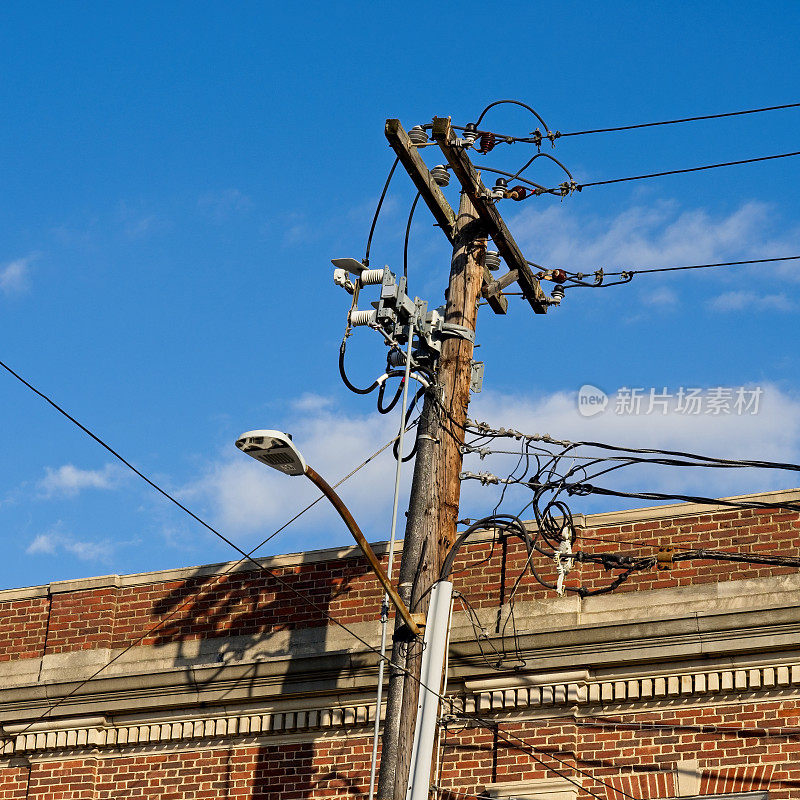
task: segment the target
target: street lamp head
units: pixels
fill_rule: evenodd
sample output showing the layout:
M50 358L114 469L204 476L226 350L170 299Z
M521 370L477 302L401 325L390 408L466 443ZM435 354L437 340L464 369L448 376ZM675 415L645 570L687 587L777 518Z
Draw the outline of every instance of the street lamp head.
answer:
M236 441L236 446L245 453L257 460L285 474L293 476L306 474L307 465L298 449L293 444L290 435L276 430L254 430L243 433Z

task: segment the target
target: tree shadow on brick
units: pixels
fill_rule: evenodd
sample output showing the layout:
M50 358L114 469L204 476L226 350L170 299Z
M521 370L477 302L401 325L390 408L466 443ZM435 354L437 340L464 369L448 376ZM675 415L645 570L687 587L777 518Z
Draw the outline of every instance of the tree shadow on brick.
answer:
M373 619L377 634L381 589L364 559L353 557L270 569L280 575L280 582L266 572L242 568L225 575L203 568L151 600L150 623L165 621L145 644L162 649L174 667L187 669L187 680L207 708L224 703L229 714L237 702L248 702L248 715L264 701L258 751L251 778L252 798L308 798L326 796L365 798L360 772L353 776L325 765L331 771L315 780L314 766L315 742L280 744L287 735L315 736L324 710L331 705L330 697L376 660L374 654L361 654L365 647L328 619L329 614L346 625ZM313 721L304 711L291 711L291 696L310 693L322 695ZM276 700L280 706L288 700L289 712L273 712ZM261 745L265 738L275 738L276 744ZM297 705L308 709L307 698Z

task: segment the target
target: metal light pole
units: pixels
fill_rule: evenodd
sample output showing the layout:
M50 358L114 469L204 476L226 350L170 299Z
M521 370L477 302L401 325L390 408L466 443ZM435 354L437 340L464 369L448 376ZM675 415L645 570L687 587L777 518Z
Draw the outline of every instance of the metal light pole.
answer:
M390 582L389 578L346 505L332 487L312 468L308 465L288 434L273 430L254 430L242 434L236 441L236 446L245 453L264 464L291 476L304 475L312 481L332 504L353 536L383 588L412 635L419 637L424 620L423 615L413 615Z

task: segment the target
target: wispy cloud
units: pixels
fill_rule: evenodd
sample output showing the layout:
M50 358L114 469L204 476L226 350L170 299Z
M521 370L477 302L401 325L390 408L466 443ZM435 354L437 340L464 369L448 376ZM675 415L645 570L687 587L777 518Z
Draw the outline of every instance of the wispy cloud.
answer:
M796 309L796 304L784 293L765 294L761 295L750 291L742 290L738 291L731 291L720 294L709 301L709 307L716 311L724 312L745 310L756 311L791 311Z
M116 547L131 542L113 542L109 539L104 539L92 541L79 539L70 534L63 532L58 525L49 531L35 536L26 549L27 555L45 555L49 556L72 555L83 561L107 563L110 559Z
M645 304L656 308L667 309L674 308L678 303L678 296L676 292L666 287L660 287L650 291L646 291L642 293L642 300Z
M72 464L66 464L56 468L46 468L46 476L37 484L46 496L60 495L65 496L74 496L86 489L96 489L107 490L117 488L122 480L122 473L114 464L106 464L101 470L85 470L77 467Z
M221 222L235 215L243 213L251 209L253 205L252 200L238 189L230 188L225 190L203 194L198 200L198 208L207 214L216 222Z
M29 256L8 262L0 268L0 291L7 296L21 293L25 291L29 288L29 280L31 264L35 259L36 255L29 255Z
M291 401L290 405L296 412L319 412L334 405L332 398L309 392L305 393L295 400Z
M135 240L145 239L155 234L161 233L170 227L170 221L166 214L159 210L155 210L140 202L132 202L123 201L118 204L116 211L117 219L123 233L128 239Z
M758 413L724 414L657 413L616 414L616 392L609 389L609 404L604 412L592 417L582 417L577 410L577 393L569 390L533 398L484 392L472 405L470 415L498 427L510 427L529 433L548 433L556 438L577 441L593 441L625 446L679 450L726 458L741 458L800 463L800 399L771 384L763 384ZM749 469L701 470L656 467L651 469L629 468L599 480L599 484L666 492L675 491L714 497L800 485L797 473ZM514 462L499 460L496 456L482 462L473 454L464 461L473 472L489 469L497 474L510 471ZM574 510L581 510L584 500L574 498ZM610 499L606 508L620 507L617 500ZM647 501L637 501L637 505L648 505Z
M552 206L539 210L534 206L524 210L511 220L512 231L525 250L536 253L537 261L554 266L587 271L599 268L662 267L795 254L800 243L800 231L797 227L780 229L780 217L769 204L751 201L728 213L716 214L704 209L686 209L676 201L664 200L649 206L635 205L612 215L582 214L566 205ZM800 279L800 270L776 267Z
M587 420L577 412L577 390L556 392L538 397L484 392L473 400L470 416L501 426L576 440L604 441L615 444L685 450L724 457L745 457L797 463L800 459L800 400L772 385L765 385L758 414L713 416L676 414L619 415L610 411ZM179 496L201 506L224 531L252 539L278 527L318 496L308 480L287 478L238 453L223 456L179 492ZM291 409L283 421L308 462L332 483L396 434L396 415L346 415L333 400L306 403L286 404ZM659 491L680 491L714 497L789 486L796 482L796 474L746 470L691 471L660 467L652 470L632 469L617 478L609 477L609 485ZM388 450L339 488L370 541L388 539L395 463ZM294 544L269 545L278 549L311 549L349 541L346 532L327 504L323 502L293 525ZM480 517L492 510L497 493L466 480L462 487L462 516ZM475 454L465 459L465 469L506 474L513 468L514 457L500 455L481 460ZM569 500L575 511L611 510L649 502L576 498ZM401 507L405 509L412 468L404 468ZM529 491L518 507L529 501ZM402 514L398 535L403 536Z

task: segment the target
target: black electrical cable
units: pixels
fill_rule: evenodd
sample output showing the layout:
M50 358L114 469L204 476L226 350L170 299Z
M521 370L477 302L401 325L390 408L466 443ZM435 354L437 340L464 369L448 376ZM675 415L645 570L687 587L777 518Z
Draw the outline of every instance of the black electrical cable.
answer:
M800 471L800 465L784 462L777 462L758 460L730 459L707 456L684 451L680 451L652 448L639 448L616 445L588 440L571 441L567 440L558 440L546 435L530 435L509 429L493 429L483 423L468 422L465 429L478 435L490 438L511 438L526 439L561 446L571 450L581 446L589 447L625 453L648 454L671 456L704 462L693 466L704 466L704 463L736 467L751 467L769 469L779 469L793 471Z
M615 793L634 800L638 799L619 788L611 784L604 781L592 773L582 769L575 765L570 764L566 761L554 755L551 751L536 747L529 742L504 729L500 729L500 723L495 723L499 734L507 743L512 744L510 739L514 739L529 749L528 755L532 755L533 752L538 752L572 768L577 772L610 789ZM587 792L595 797L600 797L584 787L581 787L583 791ZM555 772L552 767L546 767ZM546 766L543 761L536 759Z
M725 561L752 564L800 568L800 558L796 557L762 554L747 552L730 552L713 550L697 549L674 554L672 561L701 560Z
M567 484L566 489L568 494L582 496L591 494L605 496L661 501L673 501L711 505L719 505L739 509L786 510L800 513L800 503L776 503L756 501L746 501L742 502L698 496L655 492L627 492L596 486L586 483Z
M525 740L512 734L504 729L500 730L500 723L467 714L458 714L458 719L474 722L483 727L496 731L498 735L505 743L526 754L545 768L567 781L578 787L582 791L599 800L605 800L602 796L587 788L560 770L547 764L537 753L541 753L568 766L578 772L591 777L594 781L615 791L631 800L639 800L639 799L607 783L600 778L565 761L555 756L550 751L535 747ZM517 745L513 740L520 743Z
M492 102L484 108L475 123L477 127L483 119L486 113L493 107L503 104L511 104L519 106L527 110L534 115L547 132L549 128L540 115L530 106L518 100L512 99L503 99Z
M610 132L614 132L659 126L722 118L766 112L800 107L800 102L739 111L705 115L661 121L587 130L562 133L557 131L556 138Z
M378 387L378 381L376 380L369 386L363 389L358 387L351 383L347 376L345 366L346 336L341 342L338 362L340 375L346 387L351 391L357 394L364 395L369 394Z
M402 456L399 451L399 440L395 440L393 447L393 454L396 460L400 459L402 463L408 462L415 456L418 449L418 440L415 436L415 440L411 450L407 455ZM415 394L412 399L407 408L404 423L407 430L409 427L409 421L417 403L426 391L422 386Z
M518 180L533 187L541 192L546 193L550 191L547 187L536 183L530 180L518 176L513 173L495 168L491 168L483 164L474 164L476 170L483 172L487 172L504 176L514 180Z
M575 185L576 191L581 191L585 188L653 178L671 175L682 174L726 167L793 157L800 155L800 150L791 152L766 156L700 166L625 177L584 183ZM551 193L559 191L556 189L549 189Z
M390 170L379 199L372 221L366 246L365 257L363 262L365 266L369 267L369 259L372 241L375 229L384 200L394 173L399 162L399 157L397 157L394 162Z
M670 267L652 268L634 268L617 272L606 272L603 274L612 276L623 275L632 275L650 273L655 273L699 269L707 268L777 262L795 260L800 260L800 255L793 255L793 256L753 259L737 261L712 263Z
M567 167L558 159L547 153L538 152L531 158L513 175L510 177L514 180L518 179L522 172L524 172L533 162L539 158L546 158L557 164L566 174L572 180L573 176Z
M388 378L381 383L378 393L377 400L377 410L383 415L390 413L395 407L399 401L402 395L404 384L404 377L400 380L396 391L394 395L387 406L383 405L384 394Z
M495 514L483 518L474 522L464 531L459 534L447 555L443 563L440 574L440 579L445 581L452 572L455 559L459 551L469 537L479 530L486 530L490 525L518 536L524 543L528 552L532 546L529 533L524 525L515 515L505 514Z
M414 213L418 202L421 196L421 192L417 192L416 196L412 204L409 214L405 232L403 256L403 275L407 280L408 274L408 246L411 226Z

